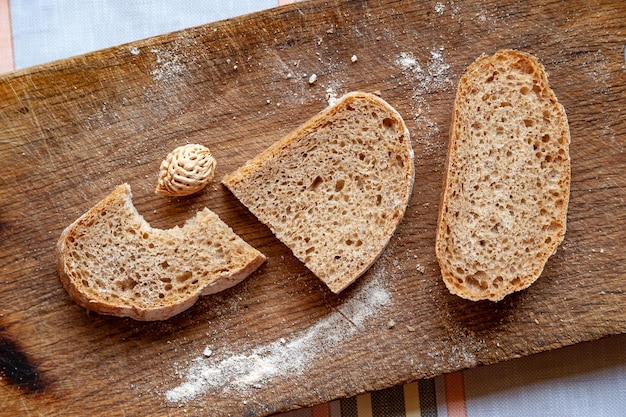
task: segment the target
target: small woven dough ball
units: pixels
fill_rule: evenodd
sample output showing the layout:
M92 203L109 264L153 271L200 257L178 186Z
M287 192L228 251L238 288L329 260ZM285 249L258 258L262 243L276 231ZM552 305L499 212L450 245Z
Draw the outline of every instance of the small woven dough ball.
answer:
M193 194L202 190L213 178L216 165L216 161L207 147L197 144L189 144L178 147L168 154L165 160L161 163L158 182L155 192L158 194L170 196L185 196Z

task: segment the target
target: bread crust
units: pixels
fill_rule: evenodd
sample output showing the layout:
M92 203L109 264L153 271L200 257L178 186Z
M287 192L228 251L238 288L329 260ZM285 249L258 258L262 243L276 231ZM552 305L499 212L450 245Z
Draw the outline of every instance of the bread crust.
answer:
M278 238L289 247L298 258L335 293L341 292L369 269L385 248L404 214L411 194L414 178L414 157L409 132L400 114L380 97L365 92L353 92L347 94L296 129L279 140L234 172L225 176L221 182L260 220L267 225ZM325 184L338 180L348 188L352 179L320 171L319 167L326 166L324 158L331 158L330 152L322 152L314 157L307 153L307 168L295 167L291 173L284 160L308 147L326 146L327 136L320 139L320 132L326 132L328 126L344 116L352 102L356 108L358 103L365 103L388 118L389 136L395 138L397 142L385 137L386 133L381 133L380 140L388 142L389 154L401 161L402 169L392 180L400 190L394 197L394 201L387 200L385 195L380 197L388 206L389 219L383 224L366 226L363 221L362 228L380 227L382 233L377 237L369 240L346 237L347 242L353 240L364 243L362 248L352 248L351 252L355 253L352 263L347 252L335 255L330 254L336 247L326 246L314 260L305 249L299 247L299 240L305 240L314 235L326 233L329 240L338 241L342 231L331 231L326 220L316 228L310 224L314 221L304 215L296 220L298 216L317 205L324 206L323 198L336 198L331 190L324 195L308 192L317 179L323 179ZM268 214L268 207L275 203L262 195L270 193L281 207ZM341 136L348 148L357 134ZM285 181L285 189L273 188L271 183ZM302 236L294 236L292 228L302 228ZM346 222L353 225L360 224L360 219L353 218ZM296 189L299 194L289 197L287 190ZM298 206L288 213L282 211L284 207ZM350 203L336 203L350 210ZM289 224L289 228L281 230L283 222ZM304 184L299 188L293 184L298 181ZM388 164L387 156L379 164ZM367 244L368 254L362 253ZM337 165L344 164L337 158ZM336 227L340 229L346 225L341 224ZM354 157L346 155L346 160ZM315 162L308 162L311 157ZM333 149L339 153L344 151ZM345 172L340 169L342 176Z
M513 50L502 50L491 56L482 55L470 66L460 80L454 106L439 211L436 241L436 252L443 280L450 292L466 299L499 301L509 294L527 288L540 276L549 257L555 252L565 235L570 183L569 128L566 114L549 85L544 67L530 54ZM528 222L524 224L508 224L520 211ZM470 151L472 147L494 150L483 153ZM499 99L500 104L514 109L501 110L495 106ZM471 190L489 188L490 195ZM509 118L523 123L519 130ZM477 166L490 168L480 174ZM492 223L484 218L490 215L496 220ZM481 103L482 109L473 107L473 103ZM504 208L505 215L493 214ZM518 112L528 112L518 120ZM501 133L511 136L503 141ZM530 101L536 105L524 108ZM502 156L503 163L494 161ZM516 239L525 233L525 239ZM506 167L499 170L492 166ZM507 195L511 202L506 204Z
M101 314L131 318L142 321L165 320L191 307L201 295L216 293L239 283L259 267L266 260L265 256L239 238L213 213L206 209L199 212L181 228L177 227L167 230L154 229L138 214L132 203L132 196L129 184L122 184L61 232L55 248L56 266L61 282L71 298L82 307ZM200 240L214 233L229 238L220 243L225 250L241 250L243 254L237 263L224 262L220 271L203 276L203 268L211 270L199 260L193 270L198 282L192 286L182 285L172 288L160 286L157 291L145 291L136 299L123 288L117 289L129 276L142 270L146 276L134 279L133 285L155 286L154 281L171 282L182 271L176 267L176 258L187 252L190 258L199 251L194 249L184 250L185 240L189 237ZM94 254L89 251L104 245L117 246L106 252L102 251L102 259L93 259ZM110 212L107 216L110 226L103 226L103 213ZM169 271L162 271L163 261L172 264ZM128 263L131 258L138 269L130 270ZM168 239L180 244L163 244ZM125 273L120 274L116 268L125 268ZM150 236L142 237L139 233L145 233Z

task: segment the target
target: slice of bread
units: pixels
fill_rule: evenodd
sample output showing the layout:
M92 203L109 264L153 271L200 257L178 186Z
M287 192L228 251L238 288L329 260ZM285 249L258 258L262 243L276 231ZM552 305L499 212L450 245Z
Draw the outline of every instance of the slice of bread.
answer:
M569 129L566 113L549 86L544 68L532 55L512 50L502 50L491 56L481 56L470 66L460 80L454 107L436 239L436 252L444 282L452 293L471 300L489 299L496 302L511 293L528 287L540 276L547 261L564 238L570 185Z
M152 228L133 206L130 185L122 184L63 231L56 245L57 268L62 282L72 299L85 308L102 314L130 317L137 320L165 320L191 307L201 295L216 293L239 283L263 263L266 257L242 240L214 213L205 208L180 227L176 226L167 230Z
M409 133L400 114L379 97L368 93L354 92L346 95L231 174L226 176L222 181L243 204L262 222L318 277L335 293L342 291L366 271L380 255L404 215L412 189L414 175L413 154Z

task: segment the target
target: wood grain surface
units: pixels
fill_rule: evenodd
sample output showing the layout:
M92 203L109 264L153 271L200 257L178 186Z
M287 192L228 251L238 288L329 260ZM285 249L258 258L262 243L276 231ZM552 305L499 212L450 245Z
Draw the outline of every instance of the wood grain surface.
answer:
M626 65L624 58L626 7L623 1L391 1L333 1L299 3L190 29L11 73L0 78L0 401L3 415L230 415L261 416L465 368L502 361L626 331L625 191L626 187ZM568 114L571 132L572 186L566 239L533 286L498 303L466 301L449 294L441 280L434 252L435 227L455 85L466 67L480 55L503 48L515 48L534 54L546 67L551 85ZM353 286L336 296L311 274L217 180L198 196L171 200L154 194L159 163L174 146L195 141L209 146L218 160L216 178L221 178L325 107L329 97L354 90L377 91L403 115L409 128L416 156L416 181L407 214L381 259ZM268 256L268 261L243 283L226 292L201 298L194 307L166 322L145 323L87 313L70 300L55 271L53 247L62 229L124 181L131 183L136 207L153 226L165 228L179 224L207 205L241 236ZM184 401L171 401L186 388L197 389Z

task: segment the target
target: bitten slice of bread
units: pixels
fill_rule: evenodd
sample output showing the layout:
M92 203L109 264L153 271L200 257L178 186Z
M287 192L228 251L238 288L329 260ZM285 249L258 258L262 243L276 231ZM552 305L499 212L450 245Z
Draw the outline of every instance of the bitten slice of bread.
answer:
M512 50L502 50L491 56L481 56L470 66L460 80L455 102L436 238L436 251L444 282L452 293L471 300L488 299L496 302L511 293L528 287L540 276L547 261L564 238L570 186L569 127L564 109L549 86L544 68L532 55Z
M231 174L222 181L244 205L261 221L318 277L335 293L342 291L366 271L380 255L404 215L412 189L414 175L413 154L409 133L400 114L379 97L368 93L354 92L346 95Z
M57 268L62 282L72 299L85 308L103 314L130 317L137 320L165 320L191 307L201 295L211 294L231 287L243 280L264 262L265 256L249 245L238 236L209 209L201 210L181 227L176 226L167 230L152 228L133 206L130 185L122 184L63 231L56 247Z

